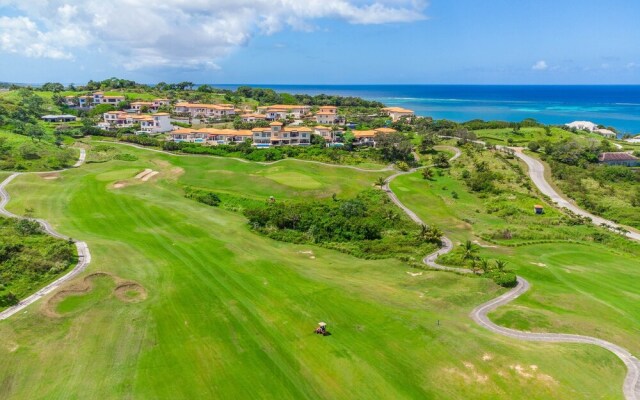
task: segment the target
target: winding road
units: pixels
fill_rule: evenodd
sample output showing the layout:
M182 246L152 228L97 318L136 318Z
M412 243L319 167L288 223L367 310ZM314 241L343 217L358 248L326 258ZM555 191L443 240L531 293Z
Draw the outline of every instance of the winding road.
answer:
M515 151L515 155L527 164L530 178L542 193L550 198L553 202L559 206L567 209L578 215L589 218L597 225L607 226L615 229L624 228L614 222L592 214L580 208L572 203L567 199L559 194L549 183L545 177L545 167L540 161L524 153L522 148L510 148ZM640 232L630 231L623 233L629 238L635 240L640 241Z
M88 247L85 242L74 240L55 231L51 225L46 221L41 219L34 219L42 228L49 235L59 239L68 240L72 240L76 246L78 255L78 262L72 270L63 276L39 290L35 293L21 301L16 305L8 308L0 313L0 320L4 320L21 311L41 298L52 292L84 271L91 261L91 255ZM10 200L10 196L5 187L22 173L13 173L2 182L0 184L0 215L11 218L26 219L26 218L14 214L6 210L6 206ZM86 150L80 149L80 153L78 161L72 167L78 167L82 165L86 158ZM60 172L67 170L67 169L56 171L48 171L45 173ZM39 174L35 172L32 174Z
M627 373L623 385L623 392L626 400L640 400L640 361L625 348L601 339L579 335L555 333L538 333L514 330L497 325L489 319L488 314L499 307L511 302L530 289L530 283L518 275L516 287L496 298L478 306L470 313L470 317L479 325L494 333L519 340L552 343L570 343L589 344L599 346L615 354L626 365ZM465 274L474 273L468 269L448 267L438 264L436 261L439 256L449 253L453 250L453 243L449 238L443 237L441 248L435 252L426 256L422 261L430 267L437 270L450 271ZM416 214L402 203L390 187L390 183L399 176L415 172L421 168L416 168L409 171L396 173L387 179L383 188L387 193L392 201L406 213L417 224L426 225ZM541 169L536 169L534 174L534 168L530 167L531 178L535 175L541 178L551 191L555 192L544 179L544 167L538 162ZM452 147L447 147L457 152L449 161L457 159L461 154L460 150ZM516 153L535 161L538 161L521 153ZM543 188L539 188L542 192L548 195ZM521 157L529 165L528 161Z

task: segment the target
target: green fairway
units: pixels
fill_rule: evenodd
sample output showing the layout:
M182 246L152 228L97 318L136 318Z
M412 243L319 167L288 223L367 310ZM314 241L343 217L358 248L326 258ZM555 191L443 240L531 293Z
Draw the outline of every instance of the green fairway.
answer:
M139 160L89 164L63 173L59 179L48 180L36 175L22 175L8 187L13 197L8 209L19 214L32 207L36 216L49 220L61 232L88 242L93 258L86 274L104 271L114 278L98 277L92 291L67 297L54 307L59 316L51 316L47 299L0 323L0 398L25 399L133 398L138 399L256 398L397 399L433 398L496 399L620 398L625 368L614 356L597 347L519 342L492 334L475 325L468 315L471 309L503 291L487 279L440 272L412 270L398 260L367 261L322 248L277 242L252 233L241 215L197 203L183 197L182 184L258 199L307 197L352 196L389 173L366 172L289 161L267 166L203 157L177 157L128 148ZM446 206L418 196L406 203L429 222L432 208L442 221L453 221ZM138 282L147 296L130 302L114 295L112 278ZM396 182L409 195L425 192L411 174ZM146 183L133 177L147 167L160 173ZM331 336L323 337L312 334L317 322L326 320ZM458 238L462 238L466 223L450 224ZM532 295L547 293L532 275L536 291ZM460 191L460 199L473 205L473 199ZM611 299L622 310L628 307Z
M549 206L545 207L545 215L513 218L508 214L487 211L497 203L488 203L477 194L469 193L465 185L450 175L439 177L434 182L427 182L416 173L398 178L392 185L401 200L427 222L441 226L447 235L459 244L468 239L482 242L487 232L509 230L515 235L521 233L527 236L525 243L558 239L554 244L533 244L515 247L492 246L479 248L479 256L489 259L501 258L508 261L509 266L532 283L532 289L515 302L501 308L492 315L496 322L514 328L535 331L578 333L602 338L626 347L636 354L640 354L640 345L636 339L640 328L640 286L632 284L640 278L640 245L621 238L616 246L603 246L592 242L595 228L584 226L558 226L555 220L559 213ZM531 199L512 193L513 207L531 211L534 203L544 204L543 199ZM457 191L459 199L452 199L451 191ZM504 240L498 243L518 243L518 240ZM567 243L569 239L579 243ZM531 227L523 230L522 225Z

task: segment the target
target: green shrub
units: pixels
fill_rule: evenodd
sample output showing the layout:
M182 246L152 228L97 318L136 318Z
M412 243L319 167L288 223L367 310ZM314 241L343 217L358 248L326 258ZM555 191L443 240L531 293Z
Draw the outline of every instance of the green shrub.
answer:
M496 284L503 287L507 288L511 288L517 286L517 277L515 273L509 272L493 272L491 277Z

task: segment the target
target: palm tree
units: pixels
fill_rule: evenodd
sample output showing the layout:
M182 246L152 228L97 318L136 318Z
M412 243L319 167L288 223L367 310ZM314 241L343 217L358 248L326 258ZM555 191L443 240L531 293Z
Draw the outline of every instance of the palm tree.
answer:
M502 272L505 270L507 263L506 261L502 260L496 260L495 263L497 269L501 272Z
M470 264L471 270L473 274L477 274L478 270L478 263L477 259L473 258L472 260L471 258L471 262Z
M383 177L378 177L375 183L375 186L378 186L382 188L386 183L386 179Z
M479 262L479 266L483 273L487 273L489 270L490 269L489 262L487 259L483 258L479 258L478 260Z
M468 240L462 245L463 247L463 260L466 260L470 259L472 260L476 258L475 253L476 255L477 250L473 243L469 240Z

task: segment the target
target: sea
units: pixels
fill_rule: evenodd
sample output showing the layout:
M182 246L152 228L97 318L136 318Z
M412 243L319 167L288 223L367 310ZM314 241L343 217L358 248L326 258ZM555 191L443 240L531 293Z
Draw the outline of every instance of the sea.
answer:
M281 85L253 84L244 86L270 88L280 92L315 95L322 94L360 97L365 99L378 101L390 106L404 107L414 110L417 115L463 122L476 119L517 122L527 118L533 118L542 123L559 125L578 120L586 120L609 127L613 127L621 134L640 134L640 85L555 86L513 85ZM210 86L234 90L241 85L225 85L214 84Z

